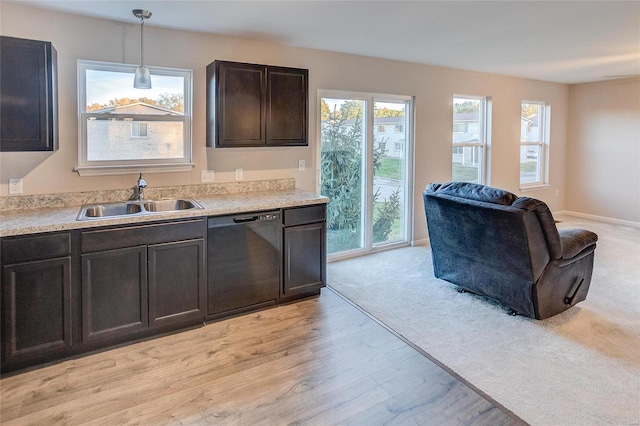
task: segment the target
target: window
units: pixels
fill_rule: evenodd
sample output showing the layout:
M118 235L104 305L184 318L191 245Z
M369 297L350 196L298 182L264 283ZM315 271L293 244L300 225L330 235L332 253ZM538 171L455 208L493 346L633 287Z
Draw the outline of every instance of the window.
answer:
M454 96L453 100L452 165L452 180L457 181L485 184L488 166L488 149L490 137L490 115L491 97Z
M527 101L523 101L521 105L521 125L520 148L520 184L522 187L542 185L546 183L547 170L546 166L547 162L548 129L549 117L549 106L543 102Z
M144 122L132 122L131 125L131 137L134 138L148 138L148 123Z
M378 131L379 133L383 133L387 130L386 129L384 125L380 125L379 127L378 125Z
M403 144L401 143L396 142L394 145L394 149L397 151L402 151L403 149Z
M142 171L155 172L188 171L193 167L192 160L191 129L192 70L155 67L148 67L152 77L152 89L133 89L133 78L136 65L78 60L78 96L79 142L77 172L81 175L100 175L130 173Z
M395 132L398 133L404 133L404 125L395 125Z

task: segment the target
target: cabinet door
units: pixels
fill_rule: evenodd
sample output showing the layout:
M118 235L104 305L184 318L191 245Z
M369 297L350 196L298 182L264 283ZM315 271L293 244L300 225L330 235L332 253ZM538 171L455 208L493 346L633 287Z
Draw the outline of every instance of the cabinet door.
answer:
M148 327L147 281L147 246L137 246L135 247L96 252L82 255L82 309L83 341L89 343L105 341L131 334Z
M307 117L308 113L308 70L279 67L268 67L267 76L267 98L266 117L267 145L308 145Z
M42 260L4 266L2 280L2 299L3 305L2 332L3 366L31 360L42 359L45 355L59 353L71 347L72 342L71 335L71 287L70 256L59 258Z
M52 151L57 149L56 83L55 76L56 65L55 50L49 42L22 39L10 37L0 37L0 113L0 151Z
M325 269L326 260L325 237L325 221L306 225L294 226L284 228L284 266L283 295L287 296L312 291L325 285Z
M264 146L265 142L265 96L266 68L260 65L215 61L214 66L214 74L208 77L215 82L216 90L216 98L210 101L215 104L215 147ZM208 66L208 76L210 71ZM208 115L211 120L211 114Z
M192 320L203 319L205 315L206 285L204 239L193 240L152 245L148 247L149 265L149 321L151 327L158 327L186 322Z

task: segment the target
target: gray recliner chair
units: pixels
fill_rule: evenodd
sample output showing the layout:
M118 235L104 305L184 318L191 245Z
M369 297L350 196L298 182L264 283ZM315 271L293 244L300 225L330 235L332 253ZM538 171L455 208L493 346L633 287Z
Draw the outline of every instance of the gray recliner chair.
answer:
M591 280L597 237L596 233L580 229L557 230L553 216L544 202L528 197L518 197L508 191L472 183L451 182L444 184L430 183L423 193L424 202L434 267L435 276L457 285L462 289L494 299L507 306L515 313L538 319L544 319L562 312L586 298Z

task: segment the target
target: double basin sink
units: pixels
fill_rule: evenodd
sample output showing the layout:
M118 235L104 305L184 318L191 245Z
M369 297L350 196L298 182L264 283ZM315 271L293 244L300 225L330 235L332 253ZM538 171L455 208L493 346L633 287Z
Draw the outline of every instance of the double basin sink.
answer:
M167 213L197 209L204 209L199 203L190 198L178 198L176 199L149 200L118 202L86 205L81 208L77 217L77 221L119 217L148 215L162 213Z

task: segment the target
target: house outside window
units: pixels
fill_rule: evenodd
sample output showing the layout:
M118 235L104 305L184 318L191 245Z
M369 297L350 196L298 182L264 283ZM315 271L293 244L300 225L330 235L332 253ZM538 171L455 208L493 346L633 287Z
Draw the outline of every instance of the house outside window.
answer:
M452 155L452 180L457 181L487 184L488 154L490 135L491 97L465 96L454 96L453 101Z
M380 149L386 156L399 159L404 156L404 145L406 136L405 129L405 117L401 116L397 116L389 113L382 115L382 112L377 112L380 116L374 116L373 131L375 149ZM402 128L402 132L397 130Z
M75 170L81 175L100 175L134 173L141 171L154 172L188 171L192 169L191 115L192 103L192 70L155 67L148 67L152 77L152 89L133 89L133 78L137 65L78 60L78 110L79 128L78 165Z
M532 101L523 101L521 104L521 118L520 155L520 186L524 188L532 186L537 186L547 184L548 169L547 167L548 161L549 125L550 109L549 105L544 102Z

